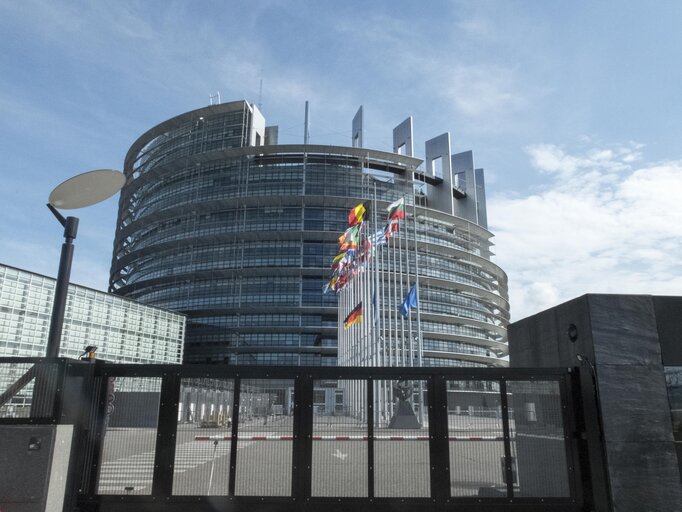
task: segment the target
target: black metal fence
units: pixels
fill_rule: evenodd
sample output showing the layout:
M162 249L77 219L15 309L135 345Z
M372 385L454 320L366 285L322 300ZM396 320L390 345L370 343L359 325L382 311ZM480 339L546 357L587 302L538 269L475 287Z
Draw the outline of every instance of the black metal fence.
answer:
M577 370L402 368L249 367L188 365L122 365L94 362L0 359L0 423L74 423L74 445L68 485L71 509L94 510L242 510L359 509L396 510L582 510L588 500L580 467L585 467L575 374ZM428 407L417 408L422 394Z

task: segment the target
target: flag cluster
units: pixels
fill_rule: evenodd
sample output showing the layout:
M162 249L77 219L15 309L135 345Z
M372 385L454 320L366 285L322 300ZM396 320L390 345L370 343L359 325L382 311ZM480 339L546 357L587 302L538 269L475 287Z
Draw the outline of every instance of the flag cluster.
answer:
M386 244L392 235L399 230L399 221L405 218L405 206L404 197L388 205L386 223L384 228L374 233L366 233L364 218L367 211L364 203L359 204L350 210L348 217L349 228L338 238L339 252L334 258L331 265L332 275L329 281L324 288L325 293L331 291L338 292L345 287L358 271L362 270L377 248Z
M324 293L331 291L340 292L356 274L364 269L366 264L381 246L386 245L391 236L400 230L400 221L406 218L404 198L400 198L389 205L387 209L386 223L382 229L372 233L366 233L364 219L367 209L364 203L359 204L350 210L348 217L348 228L338 237L339 252L333 259L331 265L332 275L329 282L324 286ZM405 317L409 316L411 308L418 307L417 286L415 282L400 307L400 314ZM361 300L350 312L344 320L344 330L363 321L363 304ZM376 289L372 301L373 306L376 311Z

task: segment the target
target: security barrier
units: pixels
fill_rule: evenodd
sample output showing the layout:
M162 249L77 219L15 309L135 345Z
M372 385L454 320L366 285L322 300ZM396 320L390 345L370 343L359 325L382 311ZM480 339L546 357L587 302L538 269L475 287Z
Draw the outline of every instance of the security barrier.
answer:
M329 510L362 510L371 505L373 510L583 510L590 502L584 469L586 455L581 433L584 424L575 385L577 369L406 368L248 367L205 365L122 365L91 361L0 359L0 424L43 423L73 423L74 439L67 489L66 509L97 510L311 510L323 506ZM56 404L50 409L35 392L42 385L43 394ZM419 408L421 394L427 407ZM49 362L53 371L43 370Z

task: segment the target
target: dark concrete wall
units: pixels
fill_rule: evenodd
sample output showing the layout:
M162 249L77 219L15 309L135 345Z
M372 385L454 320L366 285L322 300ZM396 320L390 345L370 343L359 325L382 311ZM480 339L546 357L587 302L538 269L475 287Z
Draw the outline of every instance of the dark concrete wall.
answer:
M665 341L666 358L673 360L679 355L679 333L682 328L682 297L667 298L638 295L596 295L589 294L509 325L510 362L512 367L577 366L577 353L587 356L594 365L600 396L606 462L612 507L617 512L665 511L678 512L682 509L682 487L673 440L667 392L664 378L659 331L676 343ZM581 373L582 391L589 405L591 379L584 379L590 368L584 367ZM594 455L595 447L594 425L588 425L588 448ZM578 338L571 342L568 333L571 323L576 327Z
M658 334L661 347L661 353L664 366L682 366L682 297L674 297L654 296L653 302L656 319Z

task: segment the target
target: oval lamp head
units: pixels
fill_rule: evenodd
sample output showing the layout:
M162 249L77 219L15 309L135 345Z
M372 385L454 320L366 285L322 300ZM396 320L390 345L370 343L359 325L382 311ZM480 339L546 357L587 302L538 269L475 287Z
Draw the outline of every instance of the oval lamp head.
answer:
M115 170L103 169L82 173L63 182L52 191L48 200L49 204L60 209L76 209L96 204L116 194L123 186L125 182L125 174Z

